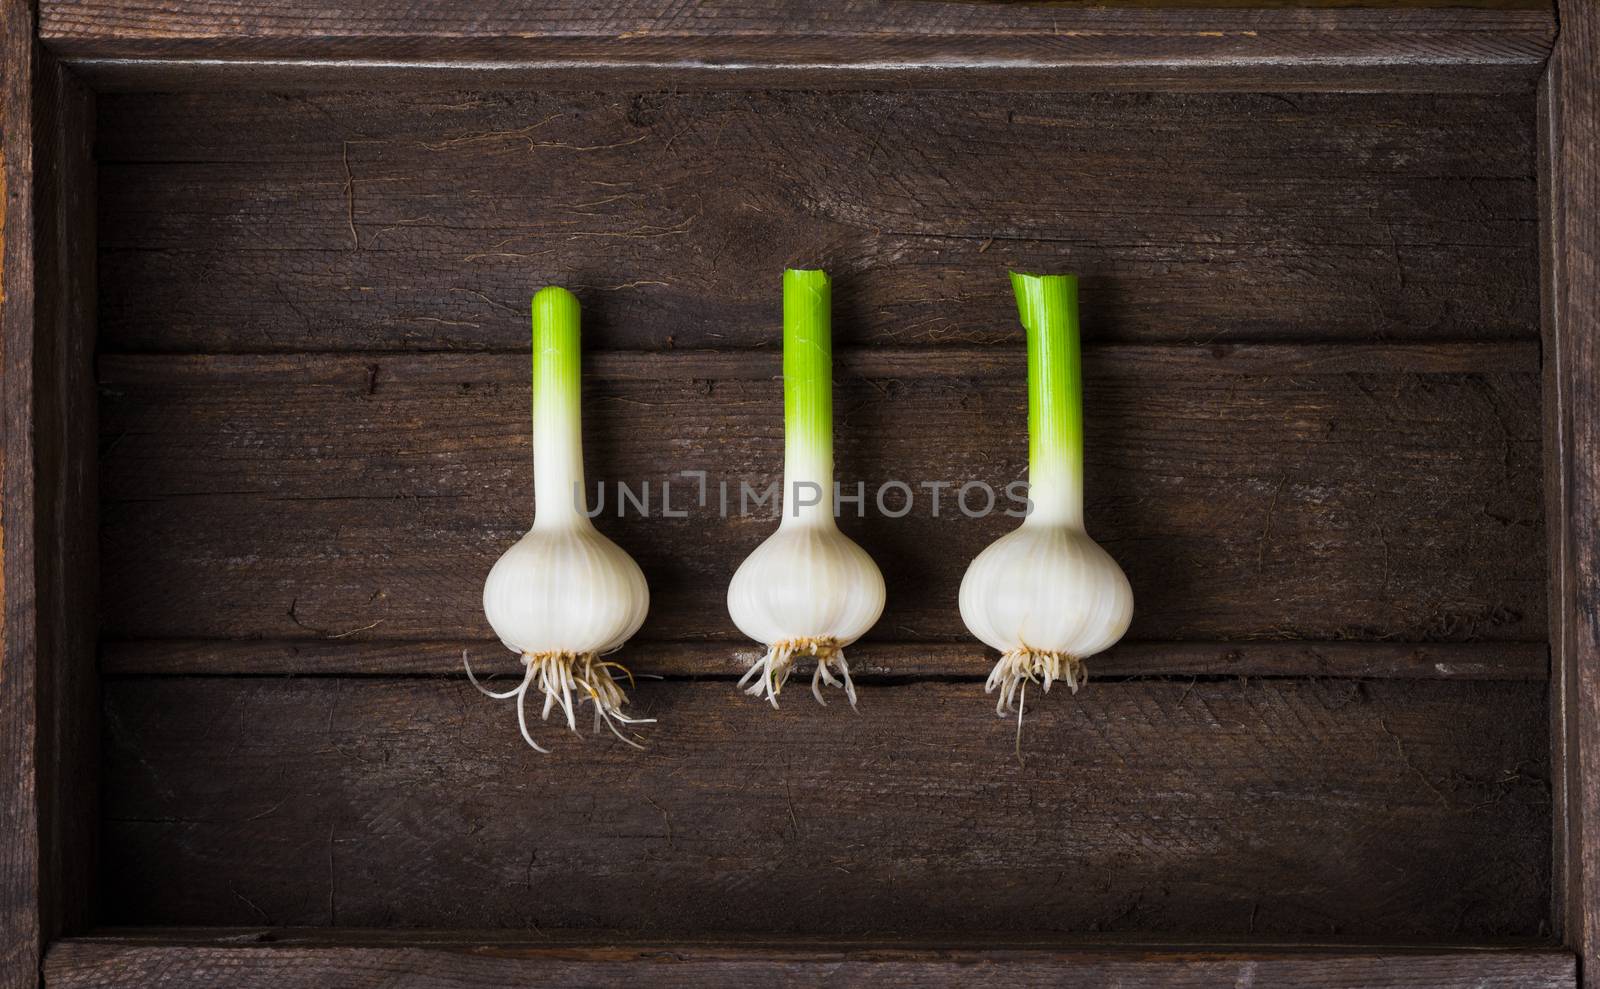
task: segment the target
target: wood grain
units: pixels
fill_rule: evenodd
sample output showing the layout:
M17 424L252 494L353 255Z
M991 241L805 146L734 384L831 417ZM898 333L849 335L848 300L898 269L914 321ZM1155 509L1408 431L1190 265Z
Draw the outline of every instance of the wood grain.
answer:
M578 739L535 722L555 752L542 757L517 740L513 712L459 680L147 678L106 681L104 922L554 929L587 926L658 936L716 931L827 936L1152 931L1230 936L1322 935L1474 938L1539 935L1547 923L1550 838L1542 684L1283 680L1109 683L1038 699L1022 736L1023 766L1013 754L1015 722L997 718L978 684L923 682L862 689L860 715L798 697L776 712L722 682L641 682L634 695L639 711L657 717L642 754L606 739Z
M52 58L35 50L29 4L0 2L0 245L0 581L2 639L0 667L0 828L7 836L0 854L0 987L36 986L43 945L54 937L86 930L93 911L97 700L92 615L97 584L94 449L92 167L89 136L94 114L89 93Z
M34 989L50 924L42 899L43 873L36 754L39 676L36 664L36 618L34 606L34 469L32 420L35 271L34 111L37 82L32 5L24 0L0 0L0 185L5 193L0 203L0 385L0 605L0 832L8 836L0 844L0 985L7 989Z
M41 31L46 42L107 85L170 85L367 86L465 84L536 88L579 82L685 86L1027 86L1051 88L1236 88L1531 89L1555 34L1550 0L1483 2L1249 4L1253 9L1152 9L1150 4L1070 4L874 3L827 0L797 9L772 0L686 7L647 0L594 7L578 2L477 4L469 9L435 3L389 8L364 2L235 3L223 8L202 2L59 0L43 4Z
M842 343L915 345L1014 342L1018 335L1005 269L1075 270L1083 276L1084 321L1091 340L1128 342L1534 340L1539 320L1533 117L1525 99L1502 97L805 93L658 94L626 89L616 94L277 94L110 97L100 104L102 345L113 351L525 350L528 296L543 283L568 284L583 298L590 347L653 349L775 346L777 273L787 265L825 265L835 276L836 327Z
M32 5L14 0L0 1L0 834L0 987L36 987L44 945L53 938L86 930L93 908L96 765L94 639L92 622L95 569L93 384L92 375L93 239L86 234L93 214L88 132L94 115L88 92L34 42Z
M107 588L114 635L274 635L267 643L129 643L121 672L434 672L459 639L483 634L460 588L524 520L520 357L395 357L368 349L514 350L528 278L566 278L537 252L559 250L611 347L760 346L770 338L770 300L729 269L820 259L852 289L853 343L957 345L928 373L914 350L862 356L846 416L868 438L841 446L856 467L948 464L887 427L911 417L1000 483L1021 466L973 416L1020 407L1004 354L959 350L1011 338L1004 292L968 273L1052 262L1082 267L1106 341L1347 340L1363 347L1102 352L1106 540L1137 572L1148 635L1492 639L1452 643L1133 644L1102 672L1439 677L1437 682L1108 682L1036 705L1022 767L971 682L867 686L868 712L759 709L719 681L645 684L639 701L665 719L643 758L602 742L533 762L499 709L453 681L162 677L109 682L106 915L139 922L580 925L647 931L1169 930L1481 938L1543 936L1551 851L1541 651L1523 640L1545 623L1535 425L1532 134L1521 102L1493 97L1291 99L1278 111L1269 97L781 96L741 93L617 100L596 96L468 97L450 111L407 96L128 98L131 123L106 143L106 341L122 350L350 350L351 356L113 360L106 380ZM1478 4L1484 10L1252 11L1190 15L929 4L914 35L872 6L819 5L782 39L763 3L713 22L727 44L706 46L692 13L559 11L566 35L501 42L526 8L412 12L408 25L367 6L124 4L46 2L45 34L100 79L268 82L478 79L758 84L1076 87L1526 89L1554 35L1547 3ZM29 4L5 0L0 139L0 590L4 613L0 676L0 985L35 986L42 943L89 926L95 860L94 499L87 327L94 324L88 93L51 55L35 56ZM389 984L587 984L628 966L664 985L737 985L789 976L876 985L1203 984L1261 978L1331 985L1572 985L1571 956L1540 953L821 952L483 949L300 945L279 950L65 942L48 961L51 984ZM1593 305L1593 163L1595 22L1577 14L1556 71L1555 299L1562 519L1595 517ZM601 359L592 451L614 468L667 463L644 402L691 426L678 458L773 473L769 357L677 355L665 381L628 353ZM1565 522L1554 535L1558 713L1571 728L1571 939L1593 953L1596 799L1577 783L1591 757L1600 555L1586 529ZM701 532L619 524L669 590L659 638L723 639L714 564L754 531ZM929 562L932 527L916 516L877 546L920 599L886 635L960 636L940 595L987 533L971 527ZM924 677L962 671L956 644L886 644L870 672ZM992 145L1026 150L999 192L941 156ZM618 182L648 160L663 193L592 205L580 178ZM645 645L670 673L703 675L737 647ZM657 206L724 186L745 200L674 218ZM831 154L786 171L773 135Z
M716 947L676 941L650 945L610 945L582 948L473 943L364 946L341 944L284 945L164 944L74 940L56 944L45 961L48 984L73 989L159 981L176 989L226 984L244 989L297 989L335 985L357 989L402 985L407 989L481 989L538 986L589 986L612 981L622 972L665 989L744 989L749 986L822 983L844 987L950 987L1000 989L1049 986L1082 989L1131 984L1166 989L1258 984L1385 989L1564 989L1576 985L1575 962L1568 953L1548 950L1478 951L1371 949L1342 952L1333 949L1043 948L1016 950L795 945Z
M1305 348L1249 356L1252 368L1293 368L1286 374L1225 374L1226 350L1104 348L1087 354L1090 528L1131 574L1138 603L1134 639L1542 640L1545 626L1537 377L1520 349L1480 351L1491 363L1469 374L1399 371L1434 359L1403 350L1389 372L1369 353L1367 370L1320 372ZM475 639L488 636L479 601L484 573L531 521L526 355L124 357L101 360L103 621L110 638ZM770 509L738 510L741 482L759 492L782 471L776 354L606 356L586 384L585 429L590 481L653 482L651 518L618 518L615 482L600 525L641 561L654 591L643 640L738 640L723 603L732 568L771 530ZM944 490L938 519L920 482L981 480L999 489L1025 473L1025 393L1020 353L934 350L872 355L840 360L837 453L841 484L867 484L866 519L847 506L842 525L880 561L891 589L888 609L871 639L970 642L953 605L966 562L1017 521L1000 513L968 519ZM911 515L885 518L872 495L888 479L904 479L918 494ZM663 518L659 480L671 476L683 518ZM677 471L708 471L707 506L693 504L699 483ZM721 481L729 482L729 518L718 518ZM899 513L902 495L889 490L884 506Z
M35 545L33 597L38 692L37 759L43 905L47 939L88 930L94 915L99 747L97 714L99 687L96 671L98 563L96 410L94 370L95 302L94 168L92 158L93 95L52 56L40 57L34 188L40 239L35 252L35 285L32 418L35 493L32 505Z
M1560 893L1557 901L1566 943L1582 957L1584 986L1600 987L1600 793L1594 779L1600 752L1600 568L1600 539L1591 520L1600 515L1600 305L1595 298L1600 280L1600 237L1593 222L1600 205L1600 169L1593 157L1600 136L1600 12L1587 3L1562 5L1563 35L1543 89L1546 226L1546 294L1548 507L1562 521L1551 530L1551 635L1554 670L1553 699Z
M1548 646L1540 642L1443 643L1254 641L1248 642L1124 642L1093 659L1090 671L1095 678L1137 676L1323 676L1506 680L1545 680L1549 674ZM519 674L514 656L494 640L157 640L105 642L101 648L101 671L106 675L445 675L462 673L464 652L477 673ZM859 677L987 676L991 655L972 643L876 643L851 655L851 671ZM624 658L632 671L671 676L733 676L761 657L755 644L639 642L629 643Z

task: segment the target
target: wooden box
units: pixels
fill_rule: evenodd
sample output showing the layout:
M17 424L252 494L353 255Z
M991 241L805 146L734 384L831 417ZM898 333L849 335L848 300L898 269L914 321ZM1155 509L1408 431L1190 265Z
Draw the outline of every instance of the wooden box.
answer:
M619 4L4 0L0 438L4 640L0 669L0 986L1023 985L1598 986L1595 786L1600 648L1596 385L1600 11L1537 0L1050 4L894 2ZM1139 609L1127 641L1094 661L1089 686L1034 699L1020 742L982 689L991 659L962 628L954 594L966 562L1015 521L943 508L843 520L885 569L891 602L853 657L862 711L795 696L776 712L733 688L752 652L725 615L726 581L773 522L699 505L665 518L658 485L766 483L781 472L777 275L790 264L835 274L839 475L844 483L1014 481L1025 469L1025 365L1006 270L1074 270L1083 276L1090 530L1128 569ZM552 755L522 745L511 710L472 691L460 658L511 671L478 606L486 569L531 520L527 297L545 283L568 284L585 303L587 460L591 480L657 486L651 513L599 521L647 570L653 613L626 654L653 725L645 752L541 726Z

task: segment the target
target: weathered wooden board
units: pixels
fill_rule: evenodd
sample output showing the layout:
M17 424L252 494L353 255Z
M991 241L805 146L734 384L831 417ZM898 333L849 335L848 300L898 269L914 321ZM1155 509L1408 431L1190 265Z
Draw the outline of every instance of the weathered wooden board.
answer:
M779 271L786 265L827 266L835 275L836 330L842 343L959 344L1017 340L1006 267L1081 272L1085 326L1094 341L1534 339L1539 324L1533 118L1525 97L791 93L624 94L417 94L124 96L102 100L101 330L109 350L234 351L526 348L528 295L549 281L573 286L586 304L591 346L622 348L775 346Z
M1087 355L1090 529L1124 565L1136 587L1134 638L1475 639L1542 640L1545 620L1537 373L1517 368L1519 349L1495 352L1481 373L1319 372L1305 350L1251 359L1302 374L1228 374L1226 351L1117 347ZM480 586L489 566L532 520L526 356L355 355L284 357L131 357L102 359L104 632L112 638L485 638ZM615 484L609 484L602 527L640 560L654 591L643 639L737 639L723 602L732 569L774 526L768 509L738 516L741 481L761 491L780 474L782 418L775 354L678 354L608 356L586 386L586 441L590 481L652 482L651 518L618 517ZM837 389L840 481L867 483L869 519L842 519L885 569L891 599L874 639L969 641L954 604L966 562L1017 520L964 517L946 488L938 519L923 488L908 517L883 518L872 495L883 481L984 481L999 489L1025 473L1023 359L1011 351L924 351L841 365ZM677 477L672 504L688 518L662 518L660 479L696 468L710 473L707 507L694 504L698 480ZM1433 357L1402 351L1390 368L1429 367ZM729 519L719 518L719 481L729 481ZM888 491L885 506L899 512L902 495Z
M1531 90L1555 33L1550 0L1251 0L1025 4L815 2L798 9L775 0L684 7L655 0L608 4L601 10L584 3L423 4L393 10L369 3L245 2L220 9L200 2L45 0L40 33L102 86L352 87L459 83L533 89L575 83L669 87L721 86L990 87L1183 89L1362 88L1405 90Z
M1535 936L1546 927L1550 846L1544 687L1540 684L1300 680L1110 683L1039 699L1022 734L1023 765L1013 754L1015 722L996 718L979 684L923 682L863 688L859 715L839 704L820 709L801 690L778 712L719 681L641 683L634 694L639 711L658 718L641 753L612 740L574 737L535 721L554 753L541 757L518 740L512 707L480 696L464 680L148 678L106 681L104 922L548 928L591 927L660 934L714 931L821 934L1149 931L1218 935Z
M1551 847L1543 640L1546 620L1539 416L1535 136L1526 98L1462 94L1526 82L1551 34L1548 4L1461 10L1169 13L919 4L915 36L860 5L808 9L784 40L761 2L718 13L710 48L697 14L626 5L600 20L573 8L553 33L494 3L468 14L318 8L318 42L299 4L234 10L58 1L43 10L44 33L106 78L161 77L161 59L205 51L216 63L170 69L183 86L224 72L249 85L339 71L344 81L462 69L340 62L446 51L480 71L592 81L602 52L635 74L611 92L134 96L104 99L100 118L104 612L107 670L164 676L108 681L102 919L114 922L617 929L649 934L1162 931L1220 936L1390 936L1471 940L1548 936ZM545 281L575 286L588 312L591 365L586 408L591 480L653 481L685 468L762 487L780 470L781 416L773 353L635 352L776 345L776 273L784 264L826 264L837 284L840 367L842 478L1013 481L1024 471L1022 365L1017 340L1006 267L1081 270L1090 339L1091 524L1136 580L1139 622L1104 674L1432 676L1435 680L1107 681L1035 704L1020 766L978 683L928 681L984 669L953 608L961 568L1009 519L846 520L889 573L891 607L856 666L905 680L867 685L861 717L796 696L776 713L736 694L725 678L643 683L638 702L661 719L645 753L557 736L553 759L522 748L511 711L453 680L371 678L452 670L461 647L489 657L477 593L490 561L529 521L526 353L526 296ZM1568 955L1067 955L796 958L677 951L671 964L619 954L333 944L264 950L71 942L50 958L52 982L365 984L404 970L416 984L585 984L623 972L663 984L727 985L819 975L850 984L1215 984L1250 979L1373 985L1571 985ZM602 520L646 567L656 595L635 668L696 677L737 668L744 654L721 603L730 570L772 525L687 505L693 481L678 481L683 518ZM1069 86L1117 86L1183 65L1189 88L1391 80L1408 63L1407 89L1459 82L1449 96L647 92L654 70L695 85L743 57L746 90L763 76L838 85L969 85L983 73L1020 87L1111 52ZM188 678L194 674L363 673L359 679ZM944 44L967 54L954 75L927 69Z
M33 520L35 488L33 434L33 342L39 301L35 294L36 211L34 151L36 89L40 87L30 26L33 9L25 0L0 0L0 361L4 361L0 379L0 827L11 839L0 843L0 988L21 989L35 982L50 924L40 888L50 877L42 862L41 812L35 742L42 679L37 668L37 622L33 599L35 538Z
M95 173L92 159L93 95L51 56L39 56L35 192L39 236L34 255L35 288L31 392L23 389L21 401L30 401L34 491L11 515L19 528L32 524L33 575L15 589L24 606L35 609L34 655L22 661L37 663L37 761L40 813L41 888L46 940L87 930L94 920L99 747L97 707L100 695L96 668L98 563L95 343Z
M719 947L677 942L580 948L419 939L418 945L159 943L75 940L57 944L46 959L45 976L49 986L83 989L154 982L178 989L226 984L244 989L318 989L330 985L360 989L391 989L399 977L406 989L471 989L586 986L615 982L620 975L666 989L746 989L751 986L805 984L882 989L957 987L961 989L1098 989L1110 985L1134 985L1164 989L1206 989L1226 985L1289 985L1311 989L1458 989L1569 989L1576 984L1575 961L1569 953L1547 949L1464 951L1443 950L1325 949L1068 948L1021 950L818 946L806 943Z
M0 835L0 988L34 989L44 948L51 939L87 929L93 905L97 741L93 625L96 547L92 351L94 243L91 230L93 177L88 135L93 115L92 96L34 41L31 3L0 0Z
M1600 760L1600 572L1600 535L1593 521L1600 516L1600 238L1594 219L1600 206L1600 168L1593 153L1600 134L1600 15L1593 4L1563 3L1563 34L1558 54L1552 58L1541 101L1545 137L1542 159L1547 224L1545 228L1547 506L1559 523L1551 528L1550 633L1554 671L1553 731L1556 765L1558 910L1566 941L1583 959L1584 986L1600 988L1600 793L1596 767Z
M796 11L775 0L747 0L735 7L681 8L655 0L631 0L600 10L576 0L532 6L497 0L466 10L439 4L396 10L357 0L319 4L309 0L274 3L241 3L225 13L193 0L110 2L106 0L43 0L40 31L57 49L71 54L97 43L287 39L293 42L342 38L369 45L424 38L446 47L470 39L535 41L550 38L626 41L676 38L684 50L696 42L721 42L756 36L801 55L818 42L843 45L900 40L915 44L1009 38L1023 45L1068 24L1098 24L1176 36L1193 33L1207 22L1234 28L1296 25L1305 30L1387 26L1399 30L1440 29L1452 23L1491 37L1511 24L1552 26L1553 5L1547 0L1103 0L1063 0L1047 9L1027 4L918 3L866 4L827 0Z

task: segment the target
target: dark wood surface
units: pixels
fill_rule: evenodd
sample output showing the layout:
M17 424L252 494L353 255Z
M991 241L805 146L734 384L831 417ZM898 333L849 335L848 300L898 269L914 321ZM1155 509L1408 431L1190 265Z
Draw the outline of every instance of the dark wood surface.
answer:
M626 90L615 94L245 95L107 97L101 100L101 343L111 351L526 350L528 295L548 281L571 285L585 303L588 346L643 349L776 346L776 274L787 265L823 265L833 272L840 344L979 344L1019 341L1006 267L1080 272L1087 339L1096 342L1401 341L1536 338L1538 317L1534 123L1526 97L776 93L665 95Z
M108 734L106 920L820 933L1092 930L1496 937L1548 935L1548 797L1543 780L1544 568L1540 502L1534 136L1523 101L1497 98L709 95L674 98L365 95L109 97L102 108L102 433ZM823 262L837 273L841 476L1014 480L1024 468L1022 360L1004 267L1073 265L1086 271L1092 525L1136 580L1139 639L1108 655L1090 691L1036 704L1020 766L979 682L990 661L959 626L953 595L965 562L1012 519L845 520L889 573L890 613L852 656L866 689L860 718L797 698L775 713L737 695L727 677L749 660L721 600L729 574L771 520L660 519L601 523L647 567L655 611L626 662L673 679L640 685L639 703L663 719L645 754L559 737L556 760L529 761L509 708L476 695L457 673L462 648L501 675L510 656L488 640L477 595L489 563L529 522L525 296L544 280L574 283L586 303L589 476L635 482L685 468L762 485L781 467L774 294L749 273ZM1002 185L969 151L1019 139L1031 147ZM770 136L822 151L783 163Z
M95 465L92 368L93 240L85 235L93 218L89 131L94 114L88 94L57 62L34 45L30 3L0 1L0 603L0 905L0 987L36 987L44 945L53 938L87 930L93 910L98 747L94 659Z
M1550 0L1495 2L1340 2L1219 4L1229 9L1192 9L1198 4L997 4L831 0L795 8L775 0L684 6L645 0L596 7L582 2L382 5L365 2L244 2L221 7L196 0L57 0L43 4L42 33L46 43L92 73L99 84L164 88L175 86L382 86L458 84L520 86L645 84L663 86L1022 86L1093 89L1236 88L1531 89L1554 38L1555 21Z
M1360 372L1212 375L1209 351L1167 347L1122 367L1115 348L1087 358L1090 528L1131 575L1138 603L1135 638L1464 639L1539 640L1545 627L1537 374L1500 363L1466 374ZM482 575L532 520L526 356L339 355L294 357L130 357L102 359L104 631L112 638L478 638L489 634L480 606ZM585 398L589 479L656 484L651 518L618 517L614 482L601 526L641 561L653 588L643 639L737 639L723 602L732 569L772 529L771 509L739 514L740 483L760 491L781 472L782 416L775 355L748 354L735 374L723 374L726 360L683 353L613 357L605 364L648 363L657 378L627 372L590 381ZM1019 353L931 350L890 360L891 376L839 378L839 476L846 482L982 480L999 489L1025 472L1025 363ZM963 517L948 490L938 519L924 490L910 516L841 520L883 567L892 594L872 639L970 641L954 606L966 563L1017 519ZM673 502L688 518L662 518L659 478L687 468L710 472L708 506L693 505L698 481L678 477ZM729 481L730 518L719 518L719 483Z
M1600 789L1595 778L1600 759L1600 539L1592 520L1600 516L1600 379L1600 237L1594 220L1600 208L1600 166L1594 157L1600 136L1600 14L1591 3L1563 3L1563 35L1543 88L1547 224L1546 285L1548 506L1563 522L1551 532L1551 636L1555 673L1553 700L1561 885L1558 905L1564 921L1566 943L1580 953L1585 986L1600 987Z
M986 989L1136 985L1168 989L1198 989L1224 985L1362 986L1371 989L1565 989L1576 983L1572 956L1553 950L1450 951L1442 950L1275 948L1204 949L1154 946L1006 949L789 944L761 946L719 946L701 943L609 944L580 948L457 941L416 946L331 944L278 946L147 941L67 941L54 946L45 964L48 984L75 989L159 981L176 989L227 984L245 989L312 989L334 984L355 989L481 989L527 986L587 986L614 981L621 971L652 986L737 989L753 985L809 984L850 987L976 987Z
M1178 88L1396 86L1450 95L653 92L699 16L628 26L640 7L500 48L502 8L422 12L392 31L384 11L330 9L321 42L304 43L307 7L111 9L64 3L45 13L50 43L98 80L284 86L276 93L102 97L100 259L106 758L103 922L507 927L535 940L565 929L750 936L1113 931L1485 940L1552 936L1540 431L1537 140L1528 96L1470 93L1527 86L1550 39L1549 7L1165 13L918 4L938 28L906 39L879 4L808 8L798 40L774 37L762 5L742 6L747 31L706 57L744 59L739 84L1109 88L1182 75ZM780 469L774 273L789 263L826 264L837 276L842 476L1020 477L1023 366L1004 269L1065 266L1084 272L1090 397L1090 525L1135 577L1140 623L1085 693L1039 699L1023 735L1024 764L978 683L989 661L959 627L953 595L964 562L1012 520L847 521L890 572L891 613L851 658L864 673L863 713L817 708L801 690L777 713L737 694L727 677L749 658L721 604L728 573L771 521L604 521L650 572L657 610L628 662L670 678L639 685L639 706L662 718L643 753L542 730L559 752L542 760L518 741L512 709L479 696L455 672L461 648L503 673L476 600L487 565L528 523L526 296L544 281L573 284L586 304L590 478L637 480L688 467L764 482ZM605 979L595 955L339 942L269 949L77 941L51 956L54 981L313 982ZM1034 956L1029 970L960 958L838 959L832 978L927 984L937 979L1272 981L1370 985L1572 984L1572 959L1560 954L1390 957ZM555 92L287 93L328 72L342 87L454 74ZM660 976L701 985L779 977L771 959L701 955ZM947 74L916 67L948 45L1022 61ZM688 68L670 80L692 90L726 70ZM807 949L787 974L805 980L825 956ZM205 51L206 67L163 61Z
M41 821L35 756L39 678L36 663L34 580L32 392L35 291L34 99L37 86L31 5L23 0L0 0L0 197L0 608L0 635L0 832L7 836L0 844L0 986L11 989L35 986L49 924L41 898Z
M835 934L1141 931L1243 935L1442 937L1538 936L1547 930L1549 822L1544 686L1536 684L1411 681L1283 680L1106 683L1041 699L1025 727L1018 764L1012 720L998 719L977 682L863 686L860 713L797 696L777 712L721 681L641 682L635 694L640 712L659 717L642 751L538 727L555 751L542 757L517 739L514 713L458 680L275 678L141 678L107 680L103 920L110 923L560 928L578 926L661 934L723 932Z
M95 253L94 214L95 175L92 157L93 95L52 56L40 57L34 188L39 236L34 260L36 277L33 406L35 573L33 595L39 700L36 745L40 811L42 898L48 938L86 931L95 915L97 806L100 753L96 662L98 569L96 398L94 374Z

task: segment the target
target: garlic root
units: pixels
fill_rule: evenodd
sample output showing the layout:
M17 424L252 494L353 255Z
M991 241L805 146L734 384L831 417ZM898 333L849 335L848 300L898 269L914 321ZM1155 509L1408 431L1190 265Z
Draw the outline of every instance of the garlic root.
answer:
M594 732L598 733L603 725L624 743L641 750L643 746L622 734L617 725L653 724L656 719L630 717L620 710L629 701L614 671L618 671L632 683L632 674L619 663L601 660L596 653L549 652L536 654L525 653L520 657L526 671L519 686L505 691L491 691L476 678L464 649L463 663L470 681L482 694L497 699L516 698L519 728L526 743L543 754L549 751L533 740L527 724L526 705L528 691L535 688L545 697L540 718L547 720L558 707L570 729L577 734L577 708L586 701L594 706Z
M1000 691L995 713L1002 718L1012 713L1021 714L1020 693L1026 683L1040 684L1044 692L1048 692L1055 681L1064 681L1074 694L1087 679L1085 663L1080 659L1064 652L1031 649L1026 646L1003 653L987 678L985 693Z
M762 657L753 662L737 686L752 696L766 698L774 708L778 707L778 696L794 669L796 658L802 655L816 657L811 690L818 703L827 706L820 686L842 687L852 708L857 710L857 695L843 651L837 640L827 637L805 637L773 643ZM836 678L831 668L837 664L839 674Z

